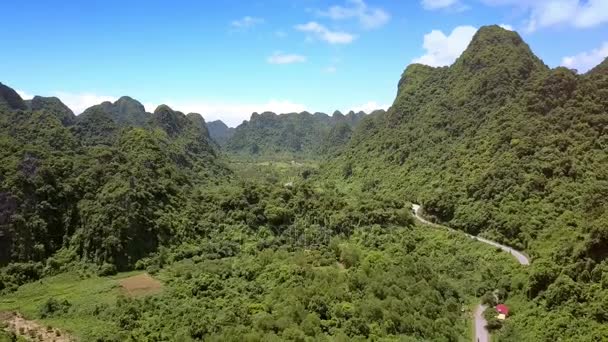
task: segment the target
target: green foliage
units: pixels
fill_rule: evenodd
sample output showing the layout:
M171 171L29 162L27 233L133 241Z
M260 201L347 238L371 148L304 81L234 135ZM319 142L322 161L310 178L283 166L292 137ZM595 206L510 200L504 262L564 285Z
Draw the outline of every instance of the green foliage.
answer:
M486 327L490 332L495 331L501 329L503 324L502 323L497 317L498 313L496 309L492 307L490 307L484 311L483 315L486 321L487 322Z
M52 317L58 315L66 314L69 310L72 305L66 300L58 300L51 297L40 307L39 312L39 316L44 319L45 318Z
M336 111L332 117L322 113L311 114L307 112L284 114L278 115L269 111L261 114L253 113L250 120L245 122L229 133L225 133L226 137L217 138L226 142L221 144L230 152L235 154L268 157L296 158L300 157L317 158L319 153L335 153L350 137L352 129L366 114L362 112L358 113L351 112L346 115ZM218 134L227 130L219 127Z
M168 262L157 277L165 282L163 292L152 297L132 298L121 296L113 278L76 279L65 274L27 285L0 302L0 309L19 309L30 314L28 307L50 307L52 322L62 329L68 328L84 340L173 340L176 335L185 340L233 340L248 335L254 340L354 340L358 339L454 341L466 339L468 314L460 310L475 300L477 288L498 288L501 278L513 275L520 268L510 258L465 237L419 227L365 227L357 228L349 238L336 238L338 250L358 259L345 269L337 263L342 259L328 244L290 250L289 245L250 250L217 260L210 254L191 252L187 259L181 247L167 251ZM481 279L478 272L496 268ZM34 317L42 317L41 311L34 311ZM64 298L72 305L61 305Z
M204 121L200 115L175 112L164 106L153 115L144 112L142 106L126 96L113 104L104 104L92 108L78 118L73 126L65 127L73 122L70 113L58 99L37 97L29 103L33 111L0 109L0 152L3 162L0 166L0 265L18 261L43 261L60 249L75 251L77 256L99 264L108 263L122 269L132 267L137 260L155 251L159 245L168 243L173 230L184 228L172 218L184 196L197 185L209 182L212 176L229 173L217 162ZM8 288L39 277L20 277L8 268L4 273L1 288ZM47 272L58 272L61 265L51 258ZM147 124L142 123L145 114Z
M592 336L602 336L598 316L588 309L581 313L579 306L593 304L600 278L599 274L608 254L606 226L608 209L607 170L608 137L605 128L608 123L608 76L603 65L584 75L562 68L550 70L530 50L517 33L492 26L480 29L465 52L451 67L438 68L411 64L401 78L395 103L387 113L363 120L342 152L322 166L319 179L339 182L343 187L368 189L371 183L376 193L398 193L421 204L430 218L473 234L481 234L527 252L532 258L527 295L537 306L528 307L518 314L525 317L507 326L500 340L550 340L555 338L590 341ZM578 327L573 323L563 331L556 328L570 315L577 317ZM542 322L532 318L539 316L555 318ZM561 334L548 334L554 326Z

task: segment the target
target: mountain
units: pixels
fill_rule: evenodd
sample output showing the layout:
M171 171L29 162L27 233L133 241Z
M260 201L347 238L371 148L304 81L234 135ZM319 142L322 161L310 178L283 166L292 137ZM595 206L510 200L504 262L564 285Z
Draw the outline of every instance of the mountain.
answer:
M89 108L84 111L78 118L82 119L86 118L94 112L101 112L106 113L118 126L129 126L142 127L148 124L151 117L151 115L145 111L144 106L139 102L127 96L124 96L113 103L107 101Z
M61 102L61 100L55 97L46 97L36 96L31 100L25 101L29 110L34 111L46 111L51 113L59 119L64 126L68 126L74 124L76 120L76 116L74 114L71 109Z
M194 228L173 222L173 216L195 188L210 182L218 183L228 172L217 160L204 120L199 114L183 114L163 105L149 115L137 101L124 97L112 104L107 102L89 109L74 121L73 113L57 99L36 97L25 104L13 89L2 85L2 98L5 105L0 107L0 192L0 266L12 262L33 262L44 261L62 248L70 250L75 255L95 263L112 265L116 268L132 268L135 262L169 242L175 234L190 234Z
M27 108L26 104L16 91L9 87L1 83L0 84L0 106L3 106L9 109L15 110L19 109L23 110Z
M595 309L575 310L605 302L606 290L597 290L607 282L601 275L605 270L608 254L608 158L608 75L605 71L606 61L586 75L579 75L565 68L550 69L535 55L517 33L494 26L480 28L462 55L449 67L434 68L416 64L408 66L398 84L398 93L394 103L387 113L367 118L358 125L346 147L324 167L323 177L359 186L367 192L400 195L423 204L426 214L433 219L472 234L481 234L525 250L533 258L528 285L529 306L520 306L517 317L499 339L530 341L551 340L556 336L562 339L580 340L595 329L597 337L608 316L599 315ZM557 327L562 317L569 317L564 329ZM578 327L585 325L591 329L585 332ZM527 321L525 329L516 325ZM576 290L564 296L568 288ZM559 335L551 335L550 331L560 331ZM540 316L553 318L537 320Z
M603 62L598 65L588 72L588 75L604 75L608 74L608 57L606 57Z
M295 157L300 156L315 157L323 150L327 149L327 141L332 135L332 129L339 124L344 124L350 127L357 125L360 120L365 117L365 113L361 112L357 113L351 112L346 115L336 111L332 116L322 113L311 114L307 112L283 114L279 115L271 112L253 113L250 120L244 122L236 128L232 136L226 141L225 148L230 152L240 154L259 156L278 156ZM336 143L342 141L338 138L330 141Z
M209 134L214 141L221 146L225 145L228 140L234 135L235 128L228 127L225 123L220 120L216 120L208 123L207 126L209 130Z

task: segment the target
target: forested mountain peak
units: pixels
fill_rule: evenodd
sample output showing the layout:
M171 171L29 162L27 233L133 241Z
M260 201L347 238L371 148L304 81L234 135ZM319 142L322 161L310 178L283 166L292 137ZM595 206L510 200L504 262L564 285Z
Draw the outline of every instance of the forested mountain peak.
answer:
M220 120L215 120L217 121L212 121L207 124L208 131L211 139L221 146L225 144L234 134L235 128L228 127L224 122Z
M116 123L121 126L136 126L141 127L147 124L151 115L146 112L144 106L139 102L127 96L124 96L113 103L107 101L89 108L83 112L80 116L89 116L93 111L98 110L105 113Z
M187 126L188 120L185 115L181 112L175 111L168 106L163 104L157 107L153 114L153 122L167 132L171 136L175 136L181 133L185 128Z
M332 116L319 112L312 114L307 111L297 113L276 114L272 112L265 112L261 114L253 113L249 121L245 121L235 129L225 141L226 148L230 151L244 154L265 155L297 157L305 155L317 156L321 153L328 152L335 152L349 139L353 127L359 123L366 115L363 111L356 113L352 111L345 115L339 111L335 111ZM342 126L336 128L337 124Z
M504 71L509 71L511 77L526 78L535 71L542 70L547 68L544 64L532 51L517 32L508 30L496 25L482 27L477 31L469 45L463 53L456 61L451 68L456 72L465 74L463 76L491 73L490 69L500 69Z
M114 103L114 107L115 105L120 113L146 113L144 106L138 101L128 96L123 96Z
M469 59L486 59L488 63L494 61L499 57L508 58L520 57L521 58L530 58L539 61L528 45L517 32L508 30L496 25L482 27L476 32L468 46L455 64L466 62ZM474 67L477 65L470 65Z
M597 74L608 75L608 57L606 58L605 58L603 62L598 65L588 72L590 74Z
M210 137L208 127L202 115L198 113L188 113L186 116L194 125L200 131L202 135L205 139L209 139Z
M72 125L76 121L76 117L71 109L64 104L59 98L55 97L46 97L36 96L31 100L25 101L31 111L45 111L48 113L52 114L59 119L64 126Z
M207 127L208 126L210 130L212 126L215 128L228 129L229 127L221 120L215 120L207 123Z
M6 106L10 109L19 109L24 110L28 108L26 104L18 93L13 89L1 83L0 84L0 106Z
M481 234L514 247L524 249L533 258L528 295L530 299L541 304L540 309L521 314L537 317L567 317L571 327L551 336L544 329L556 331L558 325L553 318L536 323L533 329L507 333L516 341L552 340L557 336L562 339L583 340L577 327L588 324L597 336L605 336L606 316L599 316L593 311L572 315L578 307L592 307L606 298L607 293L597 291L606 281L599 275L605 273L608 255L607 153L608 149L608 60L602 63L586 75L582 75L563 67L549 69L530 49L517 33L492 26L480 29L462 56L450 67L436 68L415 64L406 69L399 83L399 93L387 115L368 116L357 127L346 145L325 167L333 172L321 176L347 183L343 187L359 187L365 191L385 194L400 193L421 203L428 216L474 235ZM341 126L334 139L343 141L349 130ZM571 295L559 296L568 288L577 288L576 301Z

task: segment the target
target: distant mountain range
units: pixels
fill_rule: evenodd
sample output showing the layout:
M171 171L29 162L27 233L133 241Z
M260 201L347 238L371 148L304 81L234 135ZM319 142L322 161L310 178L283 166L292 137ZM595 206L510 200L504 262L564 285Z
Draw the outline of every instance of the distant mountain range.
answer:
M356 113L352 111L346 114L336 111L331 116L319 112L312 114L308 112L283 114L277 114L272 112L252 113L250 120L244 122L233 130L226 130L220 131L224 134L216 139L228 152L244 155L259 156L311 157L334 150L345 143L350 137L353 128L367 115L363 112ZM211 132L212 139L215 133Z

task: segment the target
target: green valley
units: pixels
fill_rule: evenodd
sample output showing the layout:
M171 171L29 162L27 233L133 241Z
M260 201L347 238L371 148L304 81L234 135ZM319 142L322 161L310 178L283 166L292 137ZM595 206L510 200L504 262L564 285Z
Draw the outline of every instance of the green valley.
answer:
M93 106L77 115L57 97L35 97L25 101L14 88L0 85L0 341L49 340L45 334L81 341L466 341L478 339L479 304L488 305L482 330L491 333L493 341L603 341L608 335L608 59L583 75L564 67L548 68L516 32L495 25L480 28L462 55L449 68L410 64L399 79L397 96L390 109L355 113L256 113L234 129L219 121L207 123L201 114L180 112L162 104L149 113L141 102L127 96ZM496 303L509 306L508 318L497 319ZM15 327L15 319L36 325Z

